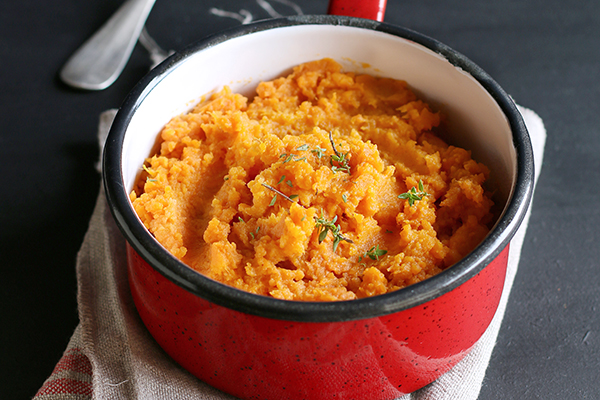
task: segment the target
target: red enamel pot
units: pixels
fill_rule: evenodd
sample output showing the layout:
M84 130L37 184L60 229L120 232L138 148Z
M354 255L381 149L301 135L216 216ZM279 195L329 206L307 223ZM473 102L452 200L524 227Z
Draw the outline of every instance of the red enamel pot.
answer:
M533 185L533 155L528 133L515 104L497 83L470 60L434 39L407 29L374 20L382 19L385 2L375 2L373 14L361 14L355 6L333 2L329 12L373 19L338 16L302 16L269 20L242 26L207 38L175 54L149 73L130 93L117 114L105 146L103 172L106 193L113 214L128 243L128 263L131 292L142 321L160 346L180 365L210 385L243 399L391 399L420 388L444 374L466 355L488 327L496 311L504 284L509 242L522 221L530 202ZM448 115L449 142L471 150L474 158L490 167L496 202L503 211L487 238L464 259L433 278L392 293L359 300L332 302L301 302L280 300L243 292L200 275L169 254L145 228L133 210L128 195L144 160L150 153L160 130L170 118L192 108L203 96L228 84L234 92L251 93L259 81L272 79L289 72L293 65L325 57L334 58L347 70L406 80L418 94Z

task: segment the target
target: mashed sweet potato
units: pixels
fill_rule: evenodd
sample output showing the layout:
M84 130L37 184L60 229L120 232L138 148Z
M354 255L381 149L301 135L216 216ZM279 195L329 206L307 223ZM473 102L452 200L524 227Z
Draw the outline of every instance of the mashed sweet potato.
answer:
M160 133L160 149L147 160L130 199L144 224L163 246L189 266L211 278L247 291L283 299L318 301L355 299L393 291L434 276L466 255L485 237L493 220L490 195L481 187L490 172L485 166L472 160L468 150L450 146L436 135L442 116L416 97L406 82L342 72L340 65L329 58L297 66L289 76L261 83L252 101L226 88L184 115L173 118Z

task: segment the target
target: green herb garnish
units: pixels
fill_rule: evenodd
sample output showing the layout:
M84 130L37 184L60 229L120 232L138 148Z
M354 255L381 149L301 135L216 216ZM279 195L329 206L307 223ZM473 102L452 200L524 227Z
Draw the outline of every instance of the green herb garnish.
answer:
M336 148L333 139L331 131L329 133L330 144L331 143L334 154L330 156L330 162L331 168L334 173L341 171L350 174L350 168L347 157L349 154L349 152L344 154L340 153ZM335 161L338 165L333 165Z
M342 240L352 243L354 242L341 234L341 228L339 224L335 224L337 220L337 215L330 221L325 218L322 211L321 217L315 217L316 227L320 231L318 238L320 244L326 239L328 232L331 232L333 236L333 252L336 251L339 244Z
M269 206L273 206L276 202L277 198L277 194L275 194L272 199L270 203L269 202Z
M282 162L285 163L292 161L296 155L292 154L287 154L285 153L281 155L280 158L284 158L286 159Z
M350 153L347 153L340 156L335 155L331 155L331 168L334 173L339 172L337 171L345 172L349 174L350 174L350 167L348 163L348 159L346 159L346 156ZM333 162L337 162L338 164L339 165L334 165Z
M291 202L294 202L294 199L298 197L298 195L294 195L288 196L283 193L277 189L267 184L263 183L261 183L264 187L274 192L276 194L275 195L268 206L272 206L275 204L277 196L278 195Z
M326 149L324 149L319 146L318 146L314 149L310 151L316 155L318 159L320 159L325 155Z
M284 158L283 163L287 163L291 161L305 161L306 159L306 157L300 157L297 155L292 153L288 154L286 153L284 153L280 155L280 158Z
M418 185L419 192L415 187L413 187L408 191L399 195L398 194L398 198L403 199L407 199L409 202L409 206L413 206L414 202L423 199L423 197L431 195L424 191L423 183L421 179L420 178Z
M373 260L378 260L380 256L387 254L387 250L380 249L378 244L376 245L371 248L365 255L367 256Z

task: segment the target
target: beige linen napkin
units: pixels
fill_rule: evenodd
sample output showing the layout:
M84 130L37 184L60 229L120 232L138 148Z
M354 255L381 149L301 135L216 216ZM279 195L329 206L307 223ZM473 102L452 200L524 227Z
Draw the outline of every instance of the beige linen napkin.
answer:
M35 400L142 399L193 399L220 400L233 398L200 381L177 365L153 340L139 318L130 295L126 270L125 241L115 224L106 203L104 192L101 188L94 211L77 260L78 301L80 322L62 358L51 375L36 395ZM469 354L450 371L435 382L414 393L403 396L400 400L460 400L477 399L503 317L514 278L518 267L521 249L529 218L529 212L511 243L508 268L504 290L497 313L487 331ZM532 110L520 108L530 133L534 149L537 178L541 168L546 135L542 120ZM99 143L103 143L116 111L110 110L101 115L99 127Z

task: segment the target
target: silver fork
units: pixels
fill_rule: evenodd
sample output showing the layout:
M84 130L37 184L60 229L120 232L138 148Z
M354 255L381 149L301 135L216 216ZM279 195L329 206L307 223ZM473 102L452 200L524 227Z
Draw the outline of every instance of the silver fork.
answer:
M60 72L60 76L63 81L73 87L90 90L102 90L111 85L121 73L130 57L136 43L144 30L144 26L150 12L156 0L127 0L101 28L72 55ZM144 42L156 53L158 47L152 39L148 40L148 35L144 31Z

